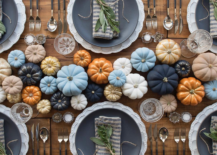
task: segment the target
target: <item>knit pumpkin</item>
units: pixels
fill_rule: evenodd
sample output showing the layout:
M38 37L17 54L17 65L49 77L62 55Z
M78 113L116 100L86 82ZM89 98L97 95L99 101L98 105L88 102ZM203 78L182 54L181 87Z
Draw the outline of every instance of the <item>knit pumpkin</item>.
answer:
M81 50L77 51L74 55L74 56L73 60L75 64L83 67L87 67L90 63L91 61L91 57L90 53L85 50Z
M49 76L53 75L57 75L55 74L60 70L61 66L60 62L59 61L56 57L49 56L47 57L43 60L41 64L41 68L44 74Z
M23 52L19 50L13 50L15 51L11 51L8 56L8 61L11 66L17 68L21 67L25 62L25 56Z
M41 45L30 45L30 47L29 45L25 51L25 54L27 59L29 62L38 63L42 61L45 57L46 56L46 52L43 46Z
M13 76L10 76L4 79L3 84L2 82L2 87L7 94L16 94L21 92L23 87L23 84L20 78L17 77L12 75Z
M5 59L1 58L0 59L0 85L2 85L3 80L7 77L11 75L12 73L11 67Z
M42 95L40 90L39 87L35 86L28 86L24 88L22 92L22 98L24 102L30 105L34 105L38 103L41 99L41 97Z

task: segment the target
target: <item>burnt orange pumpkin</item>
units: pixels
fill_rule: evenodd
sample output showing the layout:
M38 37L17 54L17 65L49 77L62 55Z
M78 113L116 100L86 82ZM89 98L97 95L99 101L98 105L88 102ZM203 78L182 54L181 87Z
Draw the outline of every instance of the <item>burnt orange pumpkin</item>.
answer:
M90 63L88 67L88 71L87 72L92 81L93 81L98 84L104 84L108 83L108 77L111 71L112 72L113 70L112 63L106 59L104 58L97 58L93 60L92 63Z
M196 79L192 77L188 77L190 78L185 78L181 80L177 88L177 97L181 102L182 104L186 105L190 105L195 106L199 104L202 100L205 95L204 87L199 80Z
M85 50L81 50L77 51L74 55L74 59L73 60L75 64L83 67L87 67L91 62L91 57L90 53Z
M28 86L24 88L22 92L22 97L24 102L30 105L34 105L38 103L41 99L41 96L42 94L39 88L40 87L34 86Z

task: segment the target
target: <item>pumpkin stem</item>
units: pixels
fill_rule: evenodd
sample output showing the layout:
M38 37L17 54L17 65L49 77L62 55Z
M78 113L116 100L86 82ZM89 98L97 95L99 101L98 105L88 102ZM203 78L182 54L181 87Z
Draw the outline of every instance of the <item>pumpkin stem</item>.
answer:
M167 77L164 77L163 82L168 82L168 81Z
M123 70L125 67L126 66L122 66Z
M100 66L99 73L102 73L102 68Z
M214 66L211 64L209 64L209 68L212 68Z
M14 60L18 60L17 56L16 58L15 56Z
M138 88L138 84L137 84L133 86L135 87L133 88Z
M33 54L36 55L36 52Z
M183 72L185 69L183 66L182 68Z
M25 75L29 78L31 77L31 74L29 74Z
M69 80L70 81L74 80L73 79L73 77L70 76L66 78Z
M217 91L217 88L213 88L213 91Z
M58 100L59 104L61 101L62 100Z
M173 53L169 50L169 51L166 52L169 54Z
M50 84L46 85L49 87L50 87Z
M33 97L33 94L31 93L30 92L29 97Z
M171 102L167 102L167 105L171 105Z
M80 57L80 60L84 60L84 57Z
M141 62L143 63L147 60L144 59L142 59Z
M190 90L190 94L194 94L195 91L192 89Z
M96 91L92 91L92 94L96 93L94 92Z
M116 77L117 80L120 80L120 77Z

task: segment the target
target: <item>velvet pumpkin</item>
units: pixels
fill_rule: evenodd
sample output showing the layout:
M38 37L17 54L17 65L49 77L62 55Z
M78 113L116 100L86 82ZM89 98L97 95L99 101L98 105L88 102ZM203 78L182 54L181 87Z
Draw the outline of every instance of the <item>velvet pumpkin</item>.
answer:
M104 84L108 83L108 78L109 74L113 71L112 63L104 58L97 58L93 60L92 63L89 64L87 72L92 81L98 84Z
M217 100L217 80L213 80L215 81L211 81L204 84L206 97L211 100Z
M23 84L20 78L17 77L12 75L13 76L6 77L3 82L2 85L2 87L7 94L16 94L21 92L23 87Z
M70 105L70 97L65 96L62 92L58 91L60 92L58 92L54 94L53 95L50 100L52 108L56 110L62 111L68 109Z
M85 50L81 50L77 51L74 55L73 60L75 64L83 67L87 67L90 63L91 61L91 57L90 53Z
M72 65L62 67L60 71L58 71L57 76L57 81L56 79L58 89L63 92L64 95L69 96L76 96L80 94L81 94L82 91L87 87L88 83L87 81L88 79L87 73L85 71L83 67L72 64Z
M49 95L55 93L57 90L57 86L56 79L54 77L50 76L45 76L45 77L41 79L40 84L40 88L43 93L47 95Z
M103 94L103 87L102 89L99 85L95 84L89 84L85 90L84 93L85 97L86 95L87 100L94 103L97 102L102 98Z
M199 104L202 100L205 95L204 87L201 82L193 77L189 77L181 80L177 88L177 97L181 102L182 104L186 105L190 105L195 106Z
M42 72L39 66L33 63L27 63L23 65L22 65L18 72L18 76L19 76L23 83L23 84L28 85L34 85L41 80L42 76Z
M130 60L126 58L118 58L113 64L114 71L115 70L119 70L123 71L126 76L130 74L132 70L132 66Z
M19 50L13 50L15 51L11 51L8 56L8 61L11 66L17 68L21 67L25 62L25 56L23 52Z
M28 86L24 88L22 92L22 98L24 102L30 105L34 105L38 103L41 99L41 97L42 95L40 90L39 87L35 86Z
M116 87L120 87L124 85L126 81L126 77L124 73L120 70L115 70L113 71L109 74L109 75L108 79L110 84L114 85Z
M4 79L12 74L11 66L9 64L5 59L1 58L0 59L0 84L1 86Z
M52 75L56 75L56 73L60 70L61 66L60 62L59 61L56 57L49 56L47 57L43 60L41 64L41 68L44 74L47 75L51 76Z
M183 78L184 77L188 77L191 71L191 66L189 62L184 60L180 60L176 62L174 66L175 69L177 74L181 77Z
M178 75L176 73L174 68L169 66L165 64L161 65L157 65L149 72L147 76L148 84L151 89L154 93L157 93L161 95L170 94L177 88L178 84Z
M144 47L145 48L139 48L131 54L131 61L133 68L135 68L137 71L146 72L153 68L155 66L156 58L156 57L153 51L149 49Z
M42 61L45 57L46 56L46 52L43 46L41 45L30 45L30 47L29 45L25 51L25 54L27 59L29 62L38 63Z

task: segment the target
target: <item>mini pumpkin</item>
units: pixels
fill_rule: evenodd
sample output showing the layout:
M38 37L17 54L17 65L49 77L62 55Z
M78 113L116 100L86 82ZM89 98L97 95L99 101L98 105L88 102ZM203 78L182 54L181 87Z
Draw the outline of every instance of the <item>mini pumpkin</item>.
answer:
M91 57L90 53L85 50L81 50L77 51L74 55L74 56L73 60L75 64L83 67L87 67L91 62Z
M156 55L157 59L163 63L171 65L172 64L173 64L178 61L181 56L181 49L179 45L179 44L174 41L170 39L165 39L161 41L160 41L157 46L156 49Z
M56 92L55 95L54 93L50 100L51 102L51 106L56 110L62 111L68 109L70 105L70 97L65 96L62 92L58 91L60 92Z
M14 104L17 103L21 102L22 98L22 97L21 93L16 93L18 94L7 94L7 99L9 102Z
M97 58L93 60L92 63L89 64L87 72L92 81L98 84L104 84L108 83L108 78L109 74L113 71L112 63L104 58Z
M48 114L51 110L51 104L49 100L45 99L42 100L38 103L36 108L37 108L38 111L42 114Z
M46 52L43 46L41 45L30 45L30 47L29 45L25 51L25 54L27 59L29 62L38 63L42 61L45 57L46 56Z
M180 60L176 62L174 66L175 69L177 74L181 77L188 77L191 71L191 66L189 62L184 60Z
M53 75L57 75L55 74L60 70L61 66L60 62L59 61L56 57L49 56L47 57L43 60L41 64L41 68L44 74L49 76Z
M42 78L40 82L40 88L43 93L47 95L49 95L55 93L57 90L57 86L56 79L54 77L50 76L45 76L47 77Z
M108 79L110 84L114 85L116 87L120 87L124 85L126 81L126 77L124 73L120 70L115 70L113 71L109 74L109 75Z
M0 84L1 86L4 79L12 74L11 66L9 64L5 59L1 58L0 59Z
M17 68L21 67L25 62L25 56L23 52L19 50L14 50L13 52L12 50L8 56L8 61L11 66Z
M92 83L93 84L89 84L85 90L84 93L88 101L93 102L97 102L102 98L103 94L103 88L96 84Z
M217 80L213 80L215 81L211 81L204 84L206 97L211 100L217 100Z
M23 84L20 78L17 77L12 75L13 76L10 76L4 79L4 80L2 84L2 86L4 90L7 94L16 94L21 92L23 87Z
M116 87L110 84L108 84L105 88L104 90L104 94L107 100L112 101L116 101L120 99L122 95L122 91L120 87Z
M163 109L164 107L164 112L166 113L170 113L175 111L177 107L177 101L174 95L168 94L167 95L163 95L160 99L160 101L162 105Z
M30 105L34 105L38 103L41 99L41 97L42 95L40 90L39 87L35 86L28 86L24 88L22 92L22 98L24 102Z
M6 94L4 90L3 91L2 87L0 87L0 103L4 102L6 98Z
M119 70L123 71L126 76L130 74L132 70L132 66L130 60L126 58L120 58L116 60L113 65L114 70Z
M181 102L182 104L186 105L190 105L195 106L199 104L202 100L205 95L204 87L199 80L196 79L192 77L188 77L190 78L183 78L180 82L177 88L177 97Z
M71 104L72 108L74 108L76 110L82 110L86 108L87 104L88 104L87 99L85 96L86 95L80 94L77 96L73 96L71 99Z

